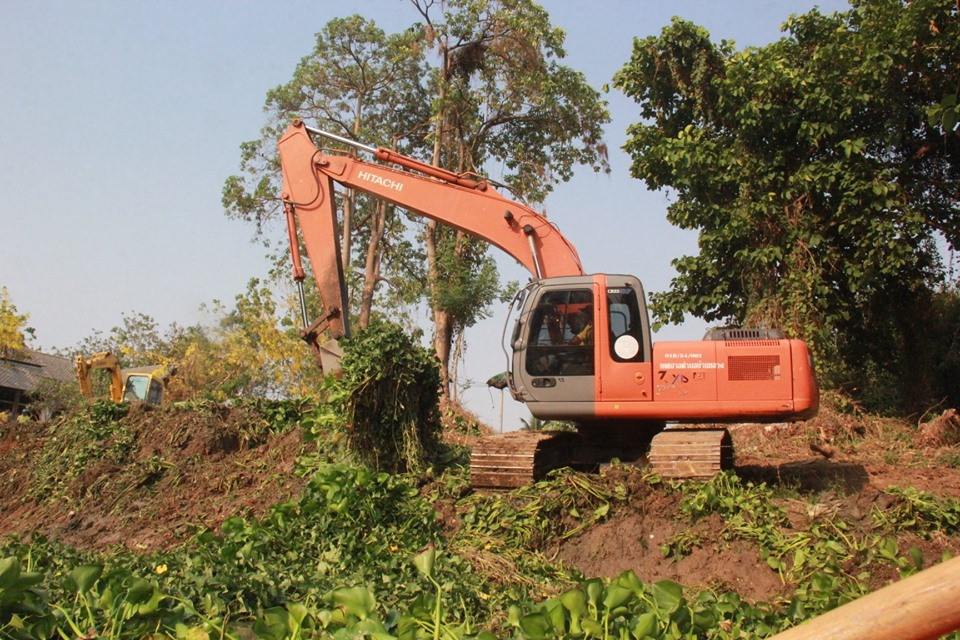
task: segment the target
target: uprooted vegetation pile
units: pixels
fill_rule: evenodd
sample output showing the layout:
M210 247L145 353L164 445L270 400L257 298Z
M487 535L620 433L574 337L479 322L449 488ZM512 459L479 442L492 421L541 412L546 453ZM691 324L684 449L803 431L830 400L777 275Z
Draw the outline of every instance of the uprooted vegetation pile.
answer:
M0 547L0 636L52 638L58 629L73 637L278 638L319 635L419 638L514 637L761 638L960 552L960 452L947 425L921 427L829 410L810 423L790 425L736 425L732 431L739 453L737 470L705 482L667 482L638 468L614 465L598 476L561 471L544 482L507 493L476 493L471 490L464 451L479 428L467 415L446 407L444 441L420 472L386 473L354 461L347 446L357 421L331 419L330 407L319 400L259 401L224 404L182 404L159 408L94 403L50 423L5 424L0 429L0 532L8 535Z

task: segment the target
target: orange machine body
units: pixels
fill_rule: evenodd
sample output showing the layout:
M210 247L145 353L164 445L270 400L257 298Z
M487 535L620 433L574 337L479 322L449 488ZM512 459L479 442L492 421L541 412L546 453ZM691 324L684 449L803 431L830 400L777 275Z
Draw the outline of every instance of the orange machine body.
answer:
M513 331L510 385L515 398L526 403L534 415L544 419L605 420L687 422L777 421L807 419L817 413L819 396L810 353L804 341L783 338L778 332L742 329L716 332L699 341L652 343L642 285L633 275L596 274L546 280L527 286ZM591 344L581 344L573 337L582 327L573 325L572 308L582 315L585 301L590 304Z

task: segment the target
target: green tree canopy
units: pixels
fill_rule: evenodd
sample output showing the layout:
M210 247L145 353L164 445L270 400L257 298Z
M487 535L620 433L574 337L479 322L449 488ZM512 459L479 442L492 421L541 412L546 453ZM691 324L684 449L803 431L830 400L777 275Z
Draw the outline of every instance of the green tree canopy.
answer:
M279 196L281 179L276 144L289 122L298 117L327 131L373 145L389 147L415 154L427 148L430 101L423 81L427 73L422 50L413 31L389 35L366 18L358 15L330 20L317 35L313 51L299 62L290 80L268 92L265 108L269 120L261 131L261 138L241 144L241 174L229 177L223 189L223 203L229 216L255 223L258 235L282 212ZM403 218L393 207L349 190L339 190L344 272L351 290L359 289L362 295L352 297L354 310L359 312L361 327L367 323L378 284L387 281L390 285L380 302L390 307L414 302L422 293L422 260L407 234ZM289 266L289 256L282 244L276 262ZM313 300L312 308L319 312L319 300Z
M279 173L275 145L282 129L295 116L368 144L384 145L455 171L480 173L496 165L500 179L520 198L540 203L556 182L568 179L577 164L607 169L601 126L610 119L598 91L590 87L582 74L562 64L564 33L552 24L543 8L530 0L413 0L412 19L419 15L423 22L390 36L361 16L333 19L318 33L315 50L300 62L291 80L268 93L266 108L269 121L259 140L244 143L241 149L241 174L226 181L223 201L229 215L257 223L258 230L279 211ZM409 233L410 225L388 207L347 191L342 193L341 222L344 232L343 252L348 282L355 287L362 282L361 323L372 307L373 290L380 281L389 282L392 296L378 298L380 305L422 298L426 282L436 328L435 344L446 389L452 340L483 315L501 292L495 266L482 243L427 222L423 235Z
M413 0L424 21L420 27L425 45L438 53L439 65L431 75L433 140L432 164L462 171L483 173L483 167L495 164L503 170L500 178L517 198L540 204L556 182L568 179L578 163L606 171L606 150L602 138L602 127L609 119L605 103L580 73L561 63L565 56L563 31L552 24L546 11L532 0L452 0L443 4L429 0ZM449 392L453 341L463 337L463 330L484 316L489 304L503 295L493 260L486 252L486 244L432 222L426 225L425 241L428 258L428 284L435 328L434 345L441 362L441 374L445 392Z
M960 144L949 109L960 86L960 26L956 4L945 0L872 0L853 3L851 10L826 16L817 11L791 18L784 24L785 36L770 45L738 51L731 42L712 43L706 30L678 18L658 36L635 41L631 59L616 76L613 84L638 102L640 121L630 127L626 148L633 158L632 174L655 189L669 188L673 196L667 218L678 227L699 231L699 254L674 260L677 273L670 290L650 296L657 321L677 322L686 312L715 322L775 325L811 343L831 381L861 385L867 370L902 378L919 352L916 340L933 309L933 293L944 284L938 239L954 249L960 245L957 211L960 200Z

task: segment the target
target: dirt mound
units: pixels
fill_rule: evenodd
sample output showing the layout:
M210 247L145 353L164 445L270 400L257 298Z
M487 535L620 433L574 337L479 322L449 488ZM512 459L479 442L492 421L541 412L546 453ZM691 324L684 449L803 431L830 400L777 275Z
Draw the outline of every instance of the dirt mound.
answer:
M589 576L615 576L630 569L645 582L669 579L688 586L733 590L752 600L768 600L785 589L778 575L761 557L755 546L743 541L724 542L715 535L722 528L718 517L713 515L689 527L678 512L679 495L654 492L640 502L632 500L629 506L620 510L608 521L563 544L558 550L557 557ZM662 547L682 533L699 540L699 545L680 558L666 555Z
M854 419L826 411L810 422L766 425L744 424L729 427L735 445L737 474L746 480L790 487L803 492L834 491L842 495L860 493L871 495L890 487L911 487L946 497L960 498L960 448L953 444L944 444L941 438L934 439L922 428L891 419Z
M828 412L820 419L806 423L769 425L745 424L730 427L737 452L736 472L741 481L772 486L785 495L775 502L786 511L792 530L804 530L817 519L838 518L852 531L869 532L872 526L871 511L892 509L900 502L893 489L911 487L943 497L960 499L960 470L941 463L953 460L958 451L903 422L885 421L874 423L847 419ZM679 495L652 492L618 509L609 520L564 543L555 551L558 558L589 576L613 576L630 569L646 582L667 578L688 586L733 590L750 599L770 601L789 596L792 590L766 562L755 544L744 540L726 540L718 534L725 525L716 514L689 525L678 509ZM897 538L900 550L916 549L926 566L939 561L944 554L960 555L960 538L936 532L926 538L905 532ZM868 578L873 589L900 578L896 569L881 566ZM664 553L664 547L679 536L696 541L689 553L678 556Z
M268 506L298 494L305 481L294 474L294 464L302 444L299 429L273 434L262 418L249 408L214 407L201 411L157 409L145 406L134 407L121 421L123 428L101 442L102 448L123 450L123 454L95 457L79 469L42 469L43 463L55 464L70 457L54 455L59 440L66 439L64 422L8 426L0 439L0 477L7 479L0 487L0 533L27 533L35 531L74 546L101 550L119 544L138 551L169 549L202 529L218 530L223 520L237 513L259 513ZM59 472L63 478L46 477ZM52 495L37 488L51 488Z
M3 425L0 443L0 534L38 532L76 547L99 550L120 544L139 552L170 549L201 529L218 530L225 519L234 514L260 514L270 505L299 495L306 481L296 474L295 461L305 448L299 428L276 433L260 413L249 407L211 406L193 410L135 407L109 430L99 426L88 432L72 432L64 422ZM956 448L903 423L851 421L829 413L809 423L786 425L736 425L730 428L737 451L737 473L741 480L777 487L791 526L799 530L818 517L839 517L855 530L868 530L871 510L895 507L890 486L910 487L960 499L960 453ZM751 599L773 600L790 592L753 543L720 535L724 524L716 514L690 523L679 513L679 495L641 483L628 486L629 501L617 507L606 521L552 549L550 555L590 576L613 576L630 569L646 582L667 578L688 586L732 589ZM939 534L922 538L905 533L899 541L901 550L917 546L928 564L946 552L960 554L958 537ZM447 410L444 415L467 444L482 432L471 416ZM665 554L662 549L680 537L695 542L682 554ZM876 587L897 577L896 570L870 577ZM447 520L457 522L456 504L438 505Z

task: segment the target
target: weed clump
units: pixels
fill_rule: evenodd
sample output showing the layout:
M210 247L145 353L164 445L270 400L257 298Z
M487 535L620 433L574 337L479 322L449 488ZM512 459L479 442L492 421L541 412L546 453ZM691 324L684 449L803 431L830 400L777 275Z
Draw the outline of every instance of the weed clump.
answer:
M396 324L378 323L358 332L356 336L343 342L342 376L331 380L330 404L346 431L348 447L357 460L377 470L396 473L424 471L439 449L441 434L439 403L440 372L435 355L419 345Z

